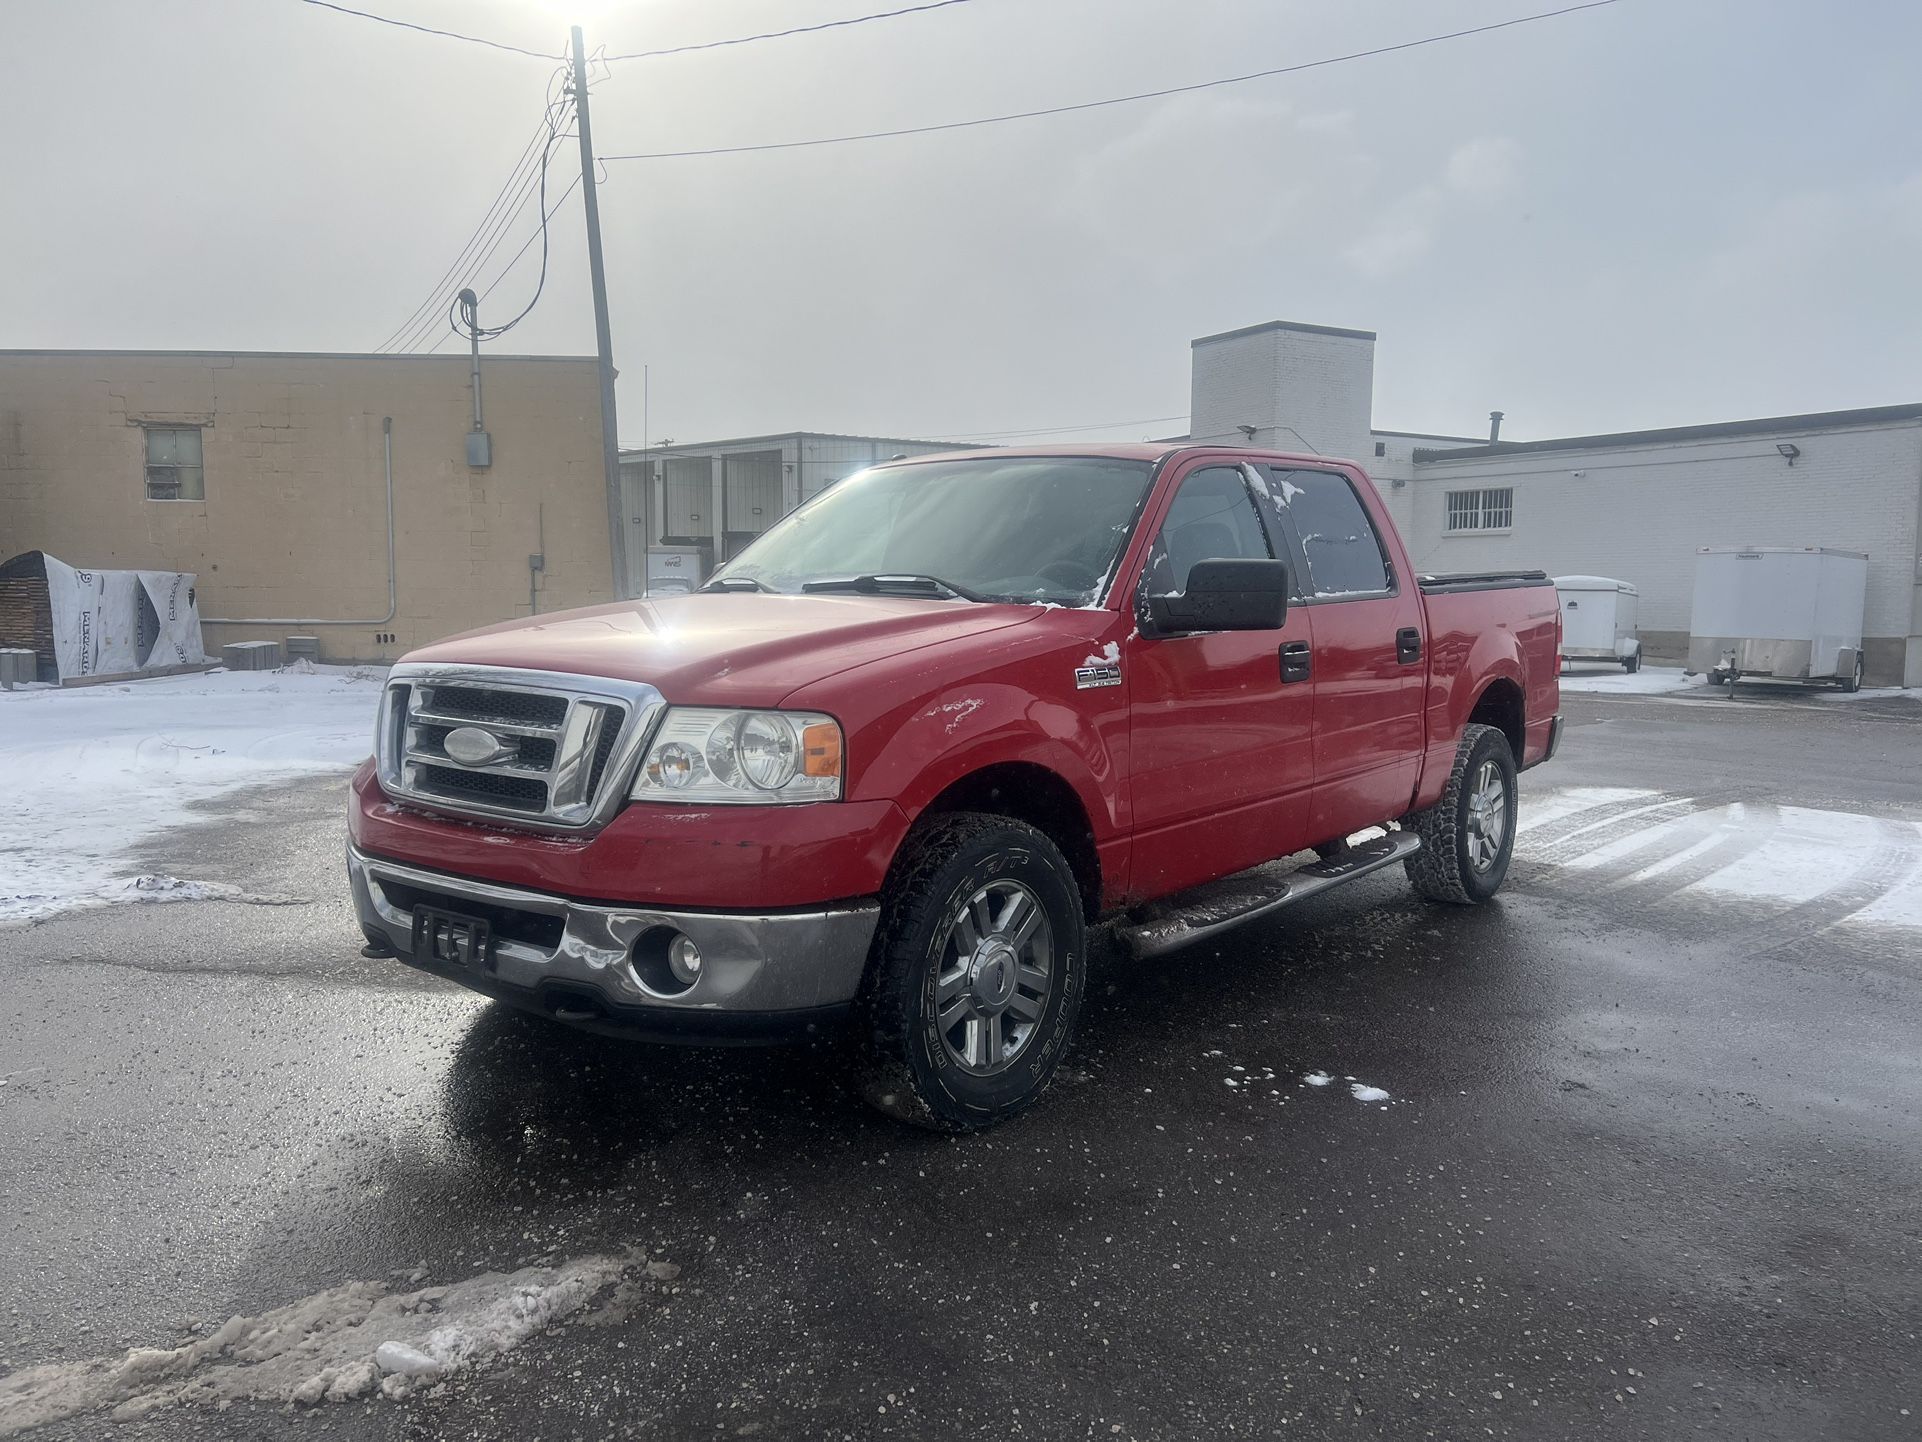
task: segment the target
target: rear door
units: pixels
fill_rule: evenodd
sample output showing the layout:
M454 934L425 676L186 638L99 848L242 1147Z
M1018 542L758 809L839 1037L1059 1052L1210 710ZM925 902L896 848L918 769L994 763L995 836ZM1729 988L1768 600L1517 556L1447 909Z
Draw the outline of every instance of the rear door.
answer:
M1360 486L1341 470L1260 466L1266 494L1299 571L1304 610L1310 623L1315 696L1313 755L1315 786L1309 842L1328 840L1404 814L1410 805L1423 751L1423 704L1426 674L1421 604L1414 578L1397 576L1382 530L1386 520L1374 514Z
M1130 689L1134 832L1132 888L1145 897L1162 895L1300 849L1311 826L1313 702L1304 659L1310 638L1306 613L1292 608L1282 629L1205 633L1152 639L1131 635L1124 660ZM1241 465L1203 457L1181 474L1134 594L1185 590L1188 570L1199 560L1283 555L1256 505L1253 473ZM1284 650L1288 653L1302 680L1284 680Z

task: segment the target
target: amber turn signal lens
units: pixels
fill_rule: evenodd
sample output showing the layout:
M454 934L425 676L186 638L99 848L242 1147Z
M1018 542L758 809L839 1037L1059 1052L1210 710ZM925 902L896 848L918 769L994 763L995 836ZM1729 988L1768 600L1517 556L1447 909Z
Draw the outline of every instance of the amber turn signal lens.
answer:
M816 723L805 727L802 734L803 750L802 774L809 777L841 777L843 763L841 731L834 723Z

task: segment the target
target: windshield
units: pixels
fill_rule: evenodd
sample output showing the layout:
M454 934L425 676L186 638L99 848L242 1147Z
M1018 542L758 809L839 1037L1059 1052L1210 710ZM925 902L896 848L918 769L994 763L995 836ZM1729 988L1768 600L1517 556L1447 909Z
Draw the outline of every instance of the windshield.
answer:
M1147 462L1087 457L986 457L879 468L853 475L774 526L710 581L747 580L780 592L799 592L807 583L864 576L933 578L984 599L1079 606L1095 602L1146 493L1152 469Z

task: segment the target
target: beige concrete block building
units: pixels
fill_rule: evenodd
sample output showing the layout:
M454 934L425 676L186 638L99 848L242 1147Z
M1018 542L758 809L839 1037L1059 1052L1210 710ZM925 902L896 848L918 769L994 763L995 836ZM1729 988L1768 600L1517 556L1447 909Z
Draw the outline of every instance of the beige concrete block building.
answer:
M37 548L78 567L193 571L210 652L227 642L315 635L327 661L385 661L434 638L511 618L614 599L596 364L591 357L489 356L482 361L483 421L492 452L487 466L468 464L473 398L468 357L188 352L0 351L0 559ZM393 548L390 574L388 500L391 463Z

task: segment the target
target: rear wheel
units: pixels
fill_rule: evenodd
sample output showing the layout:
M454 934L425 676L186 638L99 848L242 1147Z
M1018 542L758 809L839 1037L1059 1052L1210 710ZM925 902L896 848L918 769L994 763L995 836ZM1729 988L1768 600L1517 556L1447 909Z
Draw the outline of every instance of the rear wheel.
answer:
M1637 652L1627 657L1623 658L1622 663L1624 671L1629 674L1633 674L1639 671L1641 664L1641 653Z
M1431 900L1462 905L1478 904L1491 898L1501 886L1512 858L1517 811L1516 769L1507 738L1495 727L1471 724L1464 729L1443 795L1435 805L1406 819L1404 825L1422 838L1422 848L1403 863L1416 892Z
M1864 682L1865 664L1863 656L1858 652L1851 673L1841 681L1840 688L1844 693L1853 694L1860 691Z
M1080 897L1073 870L1041 831L1008 817L959 813L934 820L915 840L891 877L872 954L863 1010L864 1097L895 1118L937 1130L964 1131L992 1125L1025 1109L1044 1091L1072 1036L1084 982L1085 942Z

